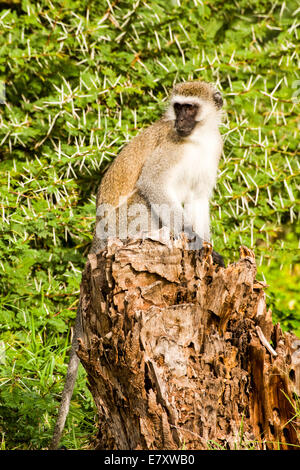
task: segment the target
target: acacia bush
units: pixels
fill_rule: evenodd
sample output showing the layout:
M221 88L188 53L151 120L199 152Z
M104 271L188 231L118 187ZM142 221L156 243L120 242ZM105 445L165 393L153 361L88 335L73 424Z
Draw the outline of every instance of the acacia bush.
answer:
M68 332L76 312L81 274L94 230L96 189L106 168L120 150L138 131L158 118L165 107L167 92L177 81L200 79L214 82L222 92L225 100L222 132L225 144L217 186L211 206L213 242L216 250L223 253L228 263L237 259L239 245L244 244L255 249L259 266L258 276L269 283L268 302L275 320L299 335L300 329L298 284L300 279L298 242L299 232L299 163L297 159L298 143L300 82L297 19L298 1L243 0L238 2L187 0L112 1L107 0L21 1L1 1L0 25L0 144L1 220L0 258L1 290L0 313L1 332L0 355L1 366L0 401L2 448L38 449L46 447L50 439L67 365L69 342ZM94 408L81 370L72 402L63 443L69 448L83 447L94 425Z

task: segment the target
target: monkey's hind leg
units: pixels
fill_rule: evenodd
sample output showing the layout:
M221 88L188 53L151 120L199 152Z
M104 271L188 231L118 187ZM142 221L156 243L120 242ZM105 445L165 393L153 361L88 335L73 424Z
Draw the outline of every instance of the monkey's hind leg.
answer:
M69 410L70 403L72 396L77 376L78 367L80 362L76 352L78 348L78 338L81 338L82 334L81 317L81 302L79 301L75 323L74 333L72 342L69 362L67 372L64 388L62 395L61 402L58 415L53 434L53 437L49 447L50 450L54 450L57 449L59 444Z

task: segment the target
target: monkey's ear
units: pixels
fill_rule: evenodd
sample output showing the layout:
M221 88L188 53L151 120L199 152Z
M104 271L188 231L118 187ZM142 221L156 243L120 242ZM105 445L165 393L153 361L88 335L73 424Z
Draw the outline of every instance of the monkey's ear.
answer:
M223 104L223 101L221 93L218 91L216 91L213 96L214 103L215 103L218 109L221 109Z

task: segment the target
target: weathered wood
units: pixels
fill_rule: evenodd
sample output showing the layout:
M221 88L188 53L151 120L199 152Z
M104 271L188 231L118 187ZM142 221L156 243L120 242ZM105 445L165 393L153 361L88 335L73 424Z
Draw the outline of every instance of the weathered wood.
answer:
M300 342L294 335L282 332L278 324L273 327L270 309L266 308L264 283L257 281L254 254L245 247L241 247L239 261L223 269L212 264L211 248L208 244L202 252L186 251L183 239L168 245L147 238L126 243L112 242L106 251L90 255L83 276L81 288L82 318L84 337L80 344L78 354L88 374L88 383L97 407L99 416L99 429L95 449L207 449L210 445L225 448L245 448L253 442L260 449L290 449L299 444L299 420L295 419L294 394L300 392Z

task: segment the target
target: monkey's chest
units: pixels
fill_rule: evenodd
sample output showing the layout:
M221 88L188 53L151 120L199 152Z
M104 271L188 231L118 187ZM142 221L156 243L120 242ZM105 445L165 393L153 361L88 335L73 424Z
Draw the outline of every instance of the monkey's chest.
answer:
M209 152L204 152L202 148L197 146L191 146L185 153L184 157L177 164L174 169L171 181L172 189L180 203L183 203L194 199L205 198L209 197L215 184L217 168L216 161L216 157Z

